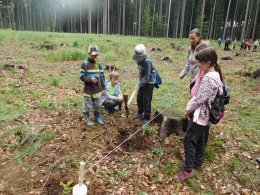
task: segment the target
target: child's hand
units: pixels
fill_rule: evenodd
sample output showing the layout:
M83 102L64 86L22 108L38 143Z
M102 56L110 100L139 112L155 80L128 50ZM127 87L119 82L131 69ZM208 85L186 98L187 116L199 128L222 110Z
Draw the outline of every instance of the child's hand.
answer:
M118 97L118 101L121 102L123 102L123 96L122 95Z
M99 79L95 78L90 79L93 81L91 82L95 84L99 81L97 80Z
M187 110L186 110L185 114L185 118L190 118L191 114L191 112Z

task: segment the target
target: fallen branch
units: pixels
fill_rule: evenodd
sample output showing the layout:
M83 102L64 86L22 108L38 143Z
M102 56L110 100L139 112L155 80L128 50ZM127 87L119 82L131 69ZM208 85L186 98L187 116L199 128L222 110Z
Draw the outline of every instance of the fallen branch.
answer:
M137 195L138 193L139 189L138 191L139 183L139 172L141 164L142 163L139 163L137 169L135 177L135 191Z
M106 132L108 131L106 130L103 131L97 135L89 139L87 142L88 143L99 137Z

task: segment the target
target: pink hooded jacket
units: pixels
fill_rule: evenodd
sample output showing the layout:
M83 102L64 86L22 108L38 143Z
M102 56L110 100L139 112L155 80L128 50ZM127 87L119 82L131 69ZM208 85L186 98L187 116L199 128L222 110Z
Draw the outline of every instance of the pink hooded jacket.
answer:
M201 81L197 92L194 97L191 98L187 105L186 110L186 111L193 112L194 110L193 121L194 122L200 125L205 126L209 125L209 108L214 100L217 94L222 95L223 93L223 85L220 79L219 73L217 72L208 72L203 76Z

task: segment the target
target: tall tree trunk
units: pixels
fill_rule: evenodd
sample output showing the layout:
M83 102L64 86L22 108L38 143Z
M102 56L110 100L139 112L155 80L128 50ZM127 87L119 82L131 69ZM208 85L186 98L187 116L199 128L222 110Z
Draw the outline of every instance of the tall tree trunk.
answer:
M21 8L20 4L15 5L17 6L17 10L18 14L17 12L18 24L18 29L21 30L21 19L20 6Z
M180 38L184 37L183 36L183 32L184 20L185 12L186 0L183 0L182 9L181 23L180 32Z
M9 6L7 9L8 13L9 27L11 30L12 28L12 23L11 10L10 12L11 7Z
M42 13L42 9L40 9L40 14L39 12L40 16L40 31L43 31L43 20Z
M154 34L154 26L155 12L156 4L156 0L154 2L153 14L152 25L152 33L151 35L153 38Z
M171 8L171 0L169 1L169 5L168 18L167 31L167 39L169 36L169 30L170 22Z
M59 9L58 20L58 32L59 32L63 31L61 29L61 16L60 11Z
M210 33L211 24L213 12L213 7L212 7L210 12L210 16L208 30L207 39L209 39Z
M54 19L53 28L53 32L56 32L56 22L57 18L56 20L57 15L56 10L55 8Z
M82 0L80 0L80 11L79 9L80 13L80 33L84 32L81 30L83 30L82 27Z
M107 33L110 34L110 0L107 0Z
M252 22L253 22L251 18L253 17L251 17L252 13L252 10L254 2L254 0L252 0L251 3L250 9L249 12L248 22L247 23L248 25L246 29L246 37L250 37L250 35L252 27Z
M0 13L0 19L1 29L5 28L3 26L2 13L1 11Z
M107 0L105 0L103 4L103 34L107 34Z
M255 37L255 33L258 16L259 8L260 5L259 4L260 0L258 0L257 3L256 8L257 6L254 20L254 23L252 35L252 36L253 41Z
M213 39L212 35L213 31L213 26L215 18L215 12L216 4L216 0L214 2L212 17L211 23L210 27L211 25L210 30L210 34L209 38L212 39Z
M31 0L30 1L30 5L29 3L30 7L30 12L29 16L30 22L30 30L32 30L32 7Z
M201 23L200 28L202 34L203 32L203 28L202 30L203 26L204 15L205 5L205 0L203 0L202 7L202 12L201 19Z
M96 27L96 33L99 34L99 19L100 9L100 5L98 5L97 16L97 27L96 25L97 29Z
M70 17L70 26L71 32L74 32L73 23L73 17L72 12L71 10Z
M195 4L195 0L193 0L192 9L191 17L190 21L189 32L191 31L193 19L194 11Z
M168 15L168 11L167 13L168 9L168 4L166 4L165 15L164 23L165 25L164 24L163 36L166 37L167 37L167 33L168 25L166 25L167 23Z
M175 31L176 29L175 34L175 38L178 38L179 24L179 23L180 9L179 9L176 22L177 22L176 25Z
M237 19L237 15L238 11L239 0L237 0L234 14L232 25L231 36L232 41L234 37L234 31Z
M245 18L242 30L241 39L241 40L245 38L245 33L247 24L248 16L249 8L250 0L247 0L247 6L246 11Z
M125 14L126 16L125 9L125 0L123 0L123 30L122 28L123 32L123 35L125 35Z
M162 17L162 8L163 2L164 1L160 0L160 6L159 15L161 19Z
M92 25L91 20L92 20L91 15L91 6L89 6L88 19L88 33L92 33L92 28L91 30Z
M21 11L20 9L21 17L21 30L24 30L25 28L24 17L23 13L23 9L21 5L20 6Z
M230 7L231 3L232 0L229 0L229 3L227 12L224 26L224 30L222 38L222 40L224 40L226 35L227 22L229 14Z
M139 22L138 29L138 36L140 36L141 28L141 16L142 4L142 0L140 0L139 13L139 17L138 21L139 19L138 24Z
M25 5L26 15L26 27L27 29L25 30L29 30L29 19L28 6L27 1L25 1Z
M119 35L121 32L121 23L122 11L121 7L122 9L122 1L119 1L118 6L119 6L118 9L118 13L119 11L118 16L118 24L117 31Z

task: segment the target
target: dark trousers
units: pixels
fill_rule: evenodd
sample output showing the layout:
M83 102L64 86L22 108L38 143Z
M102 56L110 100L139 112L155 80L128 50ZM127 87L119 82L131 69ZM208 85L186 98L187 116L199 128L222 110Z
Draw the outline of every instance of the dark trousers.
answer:
M196 123L192 122L192 124L188 129L185 136L184 140L185 158L185 162L184 169L187 171L192 171L193 167L193 165L197 165L198 166L203 164L204 160L204 153L206 145L208 140L209 130L209 126L203 126L199 125Z
M225 45L224 50L229 50L229 44L224 43L226 44Z
M137 97L138 113L140 114L144 113L144 119L150 120L151 109L152 95L153 97L154 84L147 84L144 86L139 88L138 91Z
M109 111L113 111L114 108L120 104L118 101L114 100L105 100L103 104L104 107Z

